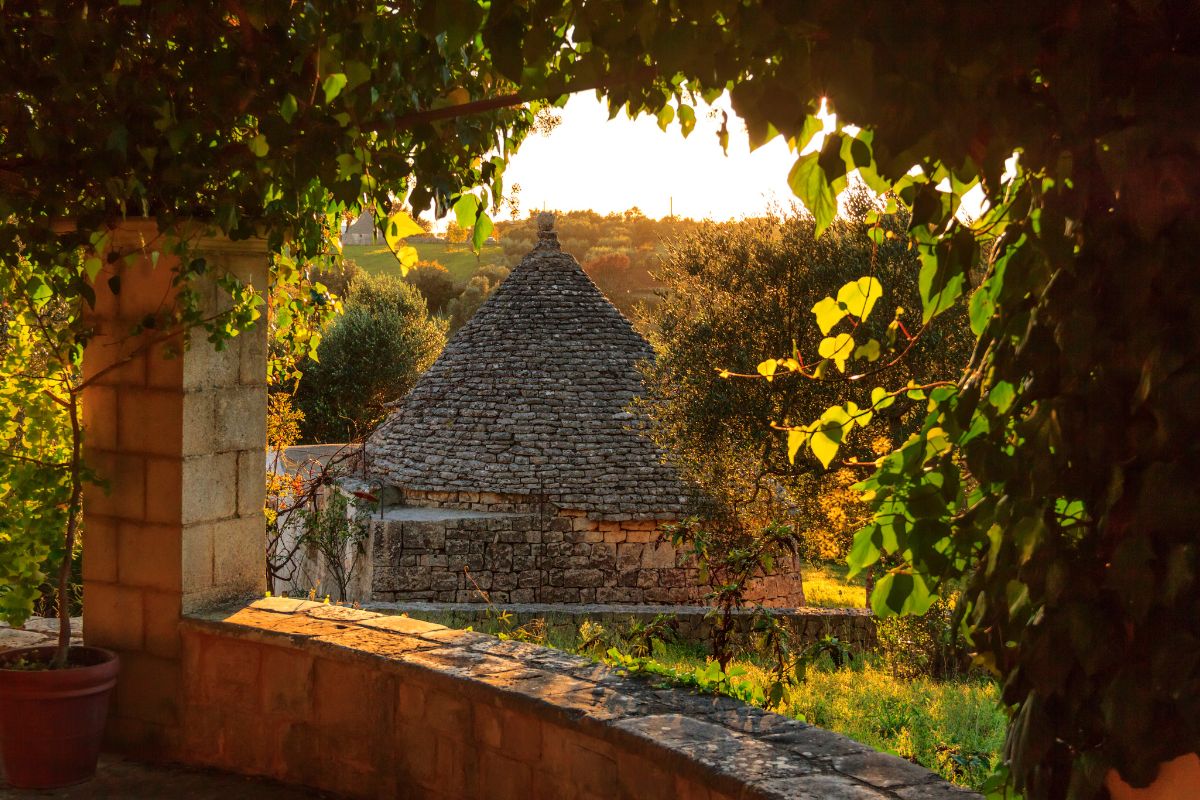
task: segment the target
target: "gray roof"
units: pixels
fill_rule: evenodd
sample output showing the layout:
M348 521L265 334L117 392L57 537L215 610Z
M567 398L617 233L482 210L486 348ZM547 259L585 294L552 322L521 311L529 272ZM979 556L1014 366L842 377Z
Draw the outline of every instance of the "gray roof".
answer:
M342 234L341 239L344 244L369 244L375 242L377 235L373 214L368 211L361 214Z
M421 491L464 491L543 496L561 507L586 511L599 518L678 518L686 509L688 493L655 445L637 430L643 424L626 407L643 389L637 362L653 358L652 348L590 280L573 257L561 251L549 224L544 223L539 242L468 323L456 334L438 359L366 443L369 470L391 484Z

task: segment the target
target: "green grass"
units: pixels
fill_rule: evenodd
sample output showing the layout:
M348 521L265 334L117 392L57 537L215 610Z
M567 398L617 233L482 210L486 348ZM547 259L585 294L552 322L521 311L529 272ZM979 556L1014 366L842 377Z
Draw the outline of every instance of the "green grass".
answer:
M847 736L862 743L921 764L957 784L978 789L997 763L1006 728L1006 717L999 705L999 686L985 677L968 677L939 681L928 678L903 679L895 677L877 654L859 655L842 668L835 668L826 656L806 668L804 681L792 685L790 698L775 710ZM654 643L654 660L684 675L706 666L709 660L705 646L697 643ZM579 652L578 628L566 618L549 618L543 630L534 631L533 641L570 652ZM453 627L472 627L486 633L517 632L492 620L460 614L434 613L412 613L414 617ZM755 686L765 695L771 682L766 665L752 653L731 663L731 672L741 672L737 679ZM836 567L829 572L836 577Z
M1006 717L999 704L999 688L994 681L979 677L937 681L929 678L897 679L877 656L860 656L838 670L826 659L807 668L805 681L792 685L790 701L775 711L845 735L869 746L921 764L957 784L978 789L991 772L1005 739ZM656 660L684 673L705 665L707 657L699 647L677 646L656 647ZM745 671L740 677L766 692L771 682L767 670L753 657L734 662Z
M861 574L852 579L847 579L848 567L845 563L831 562L805 564L803 568L803 581L806 600L809 606L847 608L865 608L865 579Z
M454 280L466 282L480 265L503 263L503 250L497 245L484 245L478 260L467 244L452 245L442 242L418 242L413 244L423 261L437 261L446 268ZM359 267L371 274L385 273L399 275L399 269L395 258L385 245L381 243L368 245L348 245L344 247L344 256L356 262Z
M869 659L851 668L832 671L810 666L806 681L796 687L788 713L803 716L812 724L833 730L865 744L920 763L957 783L978 789L997 759L1005 737L1006 717L999 704L999 688L995 682L981 677L940 681L924 678L898 680L877 660Z

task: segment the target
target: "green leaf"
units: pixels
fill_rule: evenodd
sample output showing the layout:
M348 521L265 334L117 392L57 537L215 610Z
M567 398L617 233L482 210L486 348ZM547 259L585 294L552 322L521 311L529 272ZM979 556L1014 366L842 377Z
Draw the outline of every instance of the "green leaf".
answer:
M852 421L860 426L865 426L869 424L873 415L871 408L861 409L853 401L847 401L845 408Z
M788 185L816 220L816 232L818 236L832 223L837 211L837 200L833 190L818 162L819 153L811 153L798 159L788 174Z
M881 387L875 387L871 393L871 404L873 409L877 412L890 406L894 403L895 399L887 390Z
M809 442L810 448L813 454L823 466L827 469L838 451L840 443L832 438L821 430L816 430L809 438Z
M953 261L947 249L940 246L934 248L920 247L921 267L918 278L918 285L922 300L923 310L923 322L927 323L934 317L952 307L961 294L964 283L964 275L960 272L955 272Z
M818 160L827 180L832 184L846 176L847 172L847 165L841 155L843 135L839 133L830 133L825 137Z
M251 152L257 157L262 158L266 156L270 149L265 135L260 133L248 140L247 145Z
M298 110L297 100L292 94L287 93L279 105L280 114L284 121L290 123L295 116Z
M808 115L805 120L800 131L795 140L795 146L798 151L804 150L816 136L824 131L824 120L821 119L814 115Z
M1001 413L1006 413L1010 407L1015 397L1015 390L1012 384L1006 381L1001 381L996 383L988 393L988 402L996 408Z
M831 297L826 297L812 307L812 311L816 317L817 323L823 335L827 333L846 315L846 310L835 300Z
M479 200L474 194L462 194L454 205L453 209L455 214L457 223L461 228L473 230L474 229L479 209Z
M818 346L818 353L822 358L831 359L841 372L845 372L845 366L854 349L854 340L850 334L843 333L833 337L825 337Z
M877 525L871 525L856 532L854 536L852 546L846 560L850 569L848 577L852 578L878 561L882 553L876 541L879 532Z
M685 138L691 133L695 126L695 117L694 110L689 106L685 104L679 104L678 117L682 133Z
M874 613L879 616L889 616L905 614L924 614L935 599L922 576L905 573L888 573L878 580L871 597L871 603Z
M333 73L326 77L322 84L322 88L324 92L325 102L328 104L340 94L349 81L345 73Z
M856 360L864 358L871 362L876 361L879 357L881 350L879 341L874 339L870 339L865 343L856 348L854 352L854 357Z
M969 303L969 313L971 330L977 337L983 333L988 322L995 313L996 306L985 287L980 287L971 296Z
M494 225L489 215L484 212L482 212L477 215L473 231L473 248L476 253L480 252L484 244L494 229Z
M838 292L837 301L845 307L849 313L855 315L861 320L867 320L876 302L882 297L883 291L881 282L876 278L867 276L845 284Z
M658 125L661 130L665 131L670 123L674 119L675 113L673 108L669 105L665 105L658 113L656 117Z
M346 180L355 175L363 174L363 164L355 153L341 153L336 158L336 162L338 166L338 176L339 180Z
M344 64L345 73L347 78L346 86L351 90L368 82L372 76L371 70L369 66L359 61L351 60Z
M768 382L772 381L779 363L776 359L769 359L759 363L756 368L758 373L764 377Z
M100 258L96 256L91 256L86 259L84 263L84 268L89 281L95 281L96 277L102 269L102 263Z

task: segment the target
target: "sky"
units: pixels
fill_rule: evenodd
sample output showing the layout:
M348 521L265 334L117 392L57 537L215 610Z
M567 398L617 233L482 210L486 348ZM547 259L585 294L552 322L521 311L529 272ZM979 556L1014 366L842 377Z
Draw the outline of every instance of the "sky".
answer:
M592 93L573 95L561 111L562 123L548 135L530 135L512 158L505 172L506 187L520 185L521 216L530 211L592 209L600 213L621 212L634 206L650 217L663 217L674 211L678 216L724 220L761 214L773 204L786 206L794 198L785 179L795 159L781 136L751 153L744 126L729 108L727 98L718 99L713 108L729 111L729 155L724 155L716 135L721 123L720 115L710 116L708 106L697 107L695 130L685 139L674 121L663 133L652 116L630 120L623 112L610 122L606 107Z

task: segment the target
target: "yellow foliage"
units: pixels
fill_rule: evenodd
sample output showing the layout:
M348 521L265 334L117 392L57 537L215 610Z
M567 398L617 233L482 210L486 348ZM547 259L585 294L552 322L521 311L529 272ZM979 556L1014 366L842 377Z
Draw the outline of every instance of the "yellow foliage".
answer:
M849 550L854 532L864 524L869 515L860 493L851 487L860 479L852 470L847 468L835 471L815 481L814 491L809 494L809 500L800 511L802 517L801 530L805 556L814 560L830 561L843 559Z
M281 451L295 444L300 439L300 425L305 419L304 412L293 407L290 395L282 392L275 392L268 395L267 424L267 441L269 449L273 451Z

